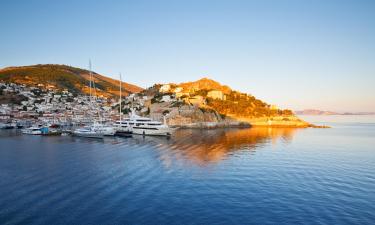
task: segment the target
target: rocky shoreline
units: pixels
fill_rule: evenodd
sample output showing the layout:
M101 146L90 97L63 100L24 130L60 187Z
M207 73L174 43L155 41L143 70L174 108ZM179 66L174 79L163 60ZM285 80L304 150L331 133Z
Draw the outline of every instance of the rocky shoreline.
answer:
M244 128L257 127L280 128L330 128L329 126L323 125L315 125L302 120L295 116L290 116L288 117L276 117L268 118L270 117L256 118L226 118L225 120L212 122L203 121L187 123L186 118L178 120L178 123L174 118L173 123L169 123L170 127L182 128L205 129L230 128Z
M328 126L320 126L312 124L302 120L295 115L283 116L259 117L256 118L252 117L237 117L234 115L227 115L224 117L213 110L203 110L196 106L186 105L179 107L172 107L167 103L157 103L150 106L152 118L161 121L163 116L162 112L168 111L168 116L166 117L166 121L169 126L179 128L213 129L220 128L238 128L261 127L300 128L328 128Z

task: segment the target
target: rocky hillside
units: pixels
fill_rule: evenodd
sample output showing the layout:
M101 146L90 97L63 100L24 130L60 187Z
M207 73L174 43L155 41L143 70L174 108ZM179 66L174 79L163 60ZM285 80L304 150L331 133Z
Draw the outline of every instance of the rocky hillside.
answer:
M213 80L205 78L196 81L177 84L172 83L163 85L159 84L141 92L142 95L147 95L150 100L149 110L152 116L156 118L168 112L168 124L182 127L184 126L188 127L192 125L200 127L237 125L242 126L244 123L256 126L301 127L307 127L311 125L297 118L290 109L280 109L277 107L266 103L249 94L243 93L233 90L229 87Z
M0 70L0 81L36 86L54 89L67 89L73 93L82 94L89 94L89 71L87 70L64 65L45 64L43 65L37 65L17 67L8 67ZM119 95L119 81L96 73L92 71L93 79L95 82L97 96L111 97ZM142 91L143 89L137 86L123 82L122 86L124 95L131 93L136 93Z

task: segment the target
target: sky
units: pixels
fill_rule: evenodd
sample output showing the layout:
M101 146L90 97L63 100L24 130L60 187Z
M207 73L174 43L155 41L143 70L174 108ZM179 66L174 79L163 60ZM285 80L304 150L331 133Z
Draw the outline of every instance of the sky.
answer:
M296 110L311 108L343 112L348 111L375 111L375 1L369 0L236 0L127 0L88 1L70 0L58 1L36 0L1 0L0 5L0 67L53 63L87 68L89 59L93 62L93 70L101 74L118 79L120 71L123 75L123 80L145 88L157 83L182 82L208 77L237 90L251 94L268 103Z

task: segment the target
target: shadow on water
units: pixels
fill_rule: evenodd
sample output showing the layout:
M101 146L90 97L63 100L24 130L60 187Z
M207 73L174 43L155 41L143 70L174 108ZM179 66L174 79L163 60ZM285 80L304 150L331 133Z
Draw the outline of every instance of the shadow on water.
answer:
M151 144L160 150L163 159L167 160L180 159L187 160L191 163L201 165L203 166L211 163L215 163L220 161L231 155L233 155L241 151L249 151L254 152L258 149L268 144L274 144L280 141L287 144L287 143L291 142L295 133L299 129L293 128L251 128L247 129L229 129L207 130L181 129L176 131L171 138L149 137L134 136L138 143Z

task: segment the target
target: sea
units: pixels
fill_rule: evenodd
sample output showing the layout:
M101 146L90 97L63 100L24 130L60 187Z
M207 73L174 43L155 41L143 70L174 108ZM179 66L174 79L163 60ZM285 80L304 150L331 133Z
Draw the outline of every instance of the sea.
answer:
M177 130L170 138L134 136L130 138L110 137L100 140L67 136L40 136L22 135L19 130L0 130L0 224L180 224L375 224L375 116L310 116L303 119L316 124L332 126L327 129L308 128L304 129L280 128L217 129L213 130L183 129Z

